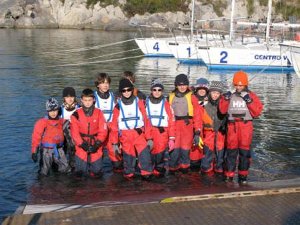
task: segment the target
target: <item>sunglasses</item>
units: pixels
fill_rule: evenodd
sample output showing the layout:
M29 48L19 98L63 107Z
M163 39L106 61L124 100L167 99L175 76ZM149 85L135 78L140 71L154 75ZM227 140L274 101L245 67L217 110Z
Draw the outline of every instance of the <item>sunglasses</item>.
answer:
M133 91L132 90L132 88L127 88L129 89L122 89L122 93L129 92Z
M162 89L152 89L152 91L157 92L162 92Z

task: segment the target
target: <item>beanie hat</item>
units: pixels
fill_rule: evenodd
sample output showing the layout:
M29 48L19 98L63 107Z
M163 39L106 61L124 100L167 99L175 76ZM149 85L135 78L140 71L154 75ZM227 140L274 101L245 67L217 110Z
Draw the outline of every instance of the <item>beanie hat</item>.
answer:
M63 97L76 97L76 93L74 88L72 87L66 87L64 88L62 93Z
M248 84L248 77L247 73L246 73L242 71L239 71L235 73L233 79L233 84L236 85L243 85L247 86Z
M164 87L160 79L158 78L154 78L151 83L151 90L156 87L161 87L159 88L164 89Z
M57 100L54 98L53 97L49 98L46 102L46 110L47 112L54 111L59 109L59 104Z
M223 92L224 86L222 82L220 81L211 81L209 91L217 91L221 93Z
M195 87L194 85L195 89L202 88L206 89L207 91L209 88L209 81L205 78L200 78L198 79L197 79Z
M187 75L183 74L180 74L176 76L175 81L175 86L182 85L189 85L189 81Z
M119 83L119 92L120 92L125 88L133 88L133 84L132 83L129 79L125 78L124 78L120 80Z

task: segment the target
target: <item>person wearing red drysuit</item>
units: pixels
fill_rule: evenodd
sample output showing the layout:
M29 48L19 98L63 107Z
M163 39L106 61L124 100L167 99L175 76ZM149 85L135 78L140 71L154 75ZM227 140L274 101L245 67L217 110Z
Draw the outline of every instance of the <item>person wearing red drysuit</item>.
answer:
M226 157L225 161L226 171L225 170L226 181L232 182L235 172L237 164L238 162L238 182L241 184L246 184L247 182L248 171L251 163L251 147L253 132L253 119L258 117L261 113L263 109L263 106L258 96L252 91L248 90L248 76L244 71L239 71L234 74L233 80L233 84L236 89L232 92L228 91L221 97L219 105L220 112L223 114L227 114L228 120L226 140Z
M146 107L147 115L151 125L151 136L153 139L153 147L151 151L152 162L154 166L153 174L157 176L161 176L168 172L168 165L169 151L171 152L175 146L175 121L172 108L166 99L163 94L164 87L159 78L157 78L152 80L151 87L151 92L150 96L146 100Z
M209 82L206 78L199 78L198 80L197 78L196 85L192 88L194 88L194 94L196 97L198 101L198 103L201 107L200 108L203 112L203 107L207 104L208 100L208 96ZM201 165L201 160L203 157L203 148L202 148L198 145L193 145L191 149L190 156L190 167L192 171L196 171L197 173L200 169Z
M129 179L134 177L136 170L136 160L138 157L138 165L142 178L148 180L152 178L153 166L152 166L150 150L153 146L153 142L150 131L149 121L147 118L144 102L137 97L133 95L133 85L130 80L122 78L119 83L119 92L121 93L121 97L118 102L113 111L113 120L111 126L112 131L111 133L113 146L114 150L120 154L122 149L124 172L124 177Z
M66 157L63 149L64 139L63 129L64 119L60 117L59 109L60 109L58 102L55 98L49 98L46 103L47 116L38 120L35 125L32 136L32 147L31 151L32 155L32 160L37 163L38 159L38 152L40 149L40 168L39 173L42 175L48 175L52 168L57 167L58 171L63 173L70 172L70 168Z
M214 173L219 176L223 177L224 167L224 150L226 126L226 116L220 113L218 109L219 100L221 95L223 91L223 83L220 81L211 81L209 90L208 99L208 103L204 106L203 125L203 133L204 145L203 150L204 156L201 162L201 173L204 175L211 175Z
M74 141L75 146L76 150L75 155L75 171L76 175L83 175L100 177L103 173L102 170L102 166L103 144L106 139L107 135L107 125L103 114L100 109L95 108L94 102L95 100L94 96L94 92L90 89L84 89L82 92L81 99L82 107L77 110L72 114L70 126L71 130L71 135Z
M182 173L186 173L189 171L190 163L190 151L193 144L198 146L200 142L202 142L201 138L202 122L202 110L201 110L197 99L188 88L189 82L187 75L183 74L178 74L175 79L175 90L169 94L169 102L174 111L175 121L175 128L176 132L175 139L175 148L170 154L169 169L172 174L179 169Z
M109 158L112 163L113 168L115 172L122 172L123 168L122 156L120 154L116 154L112 147L110 131L111 131L111 125L113 113L113 110L117 100L116 96L109 90L110 88L111 80L110 76L106 73L98 73L95 81L95 85L97 89L94 93L96 102L95 106L100 109L103 113L108 126L108 136L105 142L104 146L104 150L105 154L107 150Z

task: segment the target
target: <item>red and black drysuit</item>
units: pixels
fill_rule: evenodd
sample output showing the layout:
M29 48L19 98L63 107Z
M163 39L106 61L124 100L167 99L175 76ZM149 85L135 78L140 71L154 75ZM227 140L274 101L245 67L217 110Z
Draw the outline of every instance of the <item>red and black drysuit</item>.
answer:
M193 145L191 149L190 156L190 165L191 169L198 170L200 169L201 164L201 160L203 157L203 148L202 148L198 145ZM204 96L198 96L196 93L195 96L197 98L199 106L200 106L200 111L202 111L202 116L204 112L203 106L208 102L204 99L208 97Z
M226 168L225 175L228 177L233 177L236 169L236 165L238 161L238 174L242 176L247 176L251 161L251 154L250 147L252 142L253 130L253 124L252 120L260 115L262 111L263 106L260 100L257 95L253 92L249 90L249 95L251 99L251 102L247 103L242 98L239 93L235 92L231 95L231 98L227 100L224 95L221 97L219 105L220 112L223 114L227 114L228 118L227 128L226 143L226 155L225 164Z
M57 164L59 172L68 172L69 168L68 164L63 148L64 140L63 127L64 119L60 118L52 119L46 117L38 120L35 125L32 136L32 148L31 153L37 153L39 149L41 149L40 156L41 154L40 169L39 173L44 175L48 175L53 163Z
M169 151L168 147L169 139L175 141L175 121L174 117L173 112L169 103L163 96L160 98L154 98L152 95L147 98L146 103L146 107L147 115L151 125L151 136L153 140L153 147L151 151L152 162L154 166L154 171L152 172L156 175L164 174L166 167L165 169L166 164L166 160L168 160L168 151Z
M169 102L174 111L175 121L175 128L176 132L175 139L175 148L170 154L170 158L169 167L170 171L175 171L179 169L186 169L190 167L190 152L193 142L194 132L198 132L198 135L202 128L202 111L199 106L197 98L189 90L184 93L180 93L177 89L173 92L169 94Z
M112 131L111 133L112 143L115 145L121 144L122 154L123 154L124 172L124 176L128 178L133 177L135 173L136 165L136 158L138 158L138 165L142 176L146 176L151 175L153 170L149 146L147 144L147 139L152 139L150 132L149 122L147 118L145 107L143 102L133 95L129 98L125 98L122 96L118 101L113 111L113 120L111 126Z
M102 174L102 157L103 153L102 149L102 145L106 139L107 135L107 125L104 118L103 113L93 105L89 110L85 112L83 108L78 109L71 117L71 124L70 122L71 134L73 139L76 147L75 158L75 173L81 173L87 175L97 175L97 176ZM83 148L83 145L87 145L92 148L92 151Z
M224 161L224 150L226 126L226 120L225 115L219 112L218 107L219 100L213 100L209 97L208 103L204 106L203 123L203 138L204 144L203 151L204 155L201 161L201 171L207 173L214 171L217 173L223 173Z

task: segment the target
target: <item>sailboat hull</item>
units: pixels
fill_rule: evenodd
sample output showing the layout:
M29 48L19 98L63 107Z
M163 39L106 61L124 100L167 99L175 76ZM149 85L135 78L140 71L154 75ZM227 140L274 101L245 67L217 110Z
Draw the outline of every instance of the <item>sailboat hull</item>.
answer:
M242 69L244 70L267 71L275 71L290 72L294 71L291 60L290 52L281 52L279 45L270 46L268 49L266 45L259 44L258 46L252 45L248 45L244 46L242 45L229 48L209 47L206 49L198 49L198 54L202 59L205 63L209 69L215 69L238 70Z

